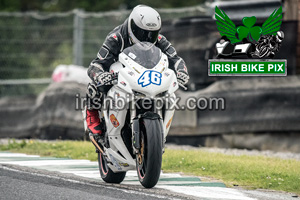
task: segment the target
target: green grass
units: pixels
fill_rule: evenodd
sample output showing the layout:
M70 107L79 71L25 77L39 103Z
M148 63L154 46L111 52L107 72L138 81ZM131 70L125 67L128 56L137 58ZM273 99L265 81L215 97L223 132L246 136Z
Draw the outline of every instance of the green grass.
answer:
M64 158L81 159L85 159L93 161L97 161L97 155L95 152L95 148L91 142L87 141L51 141L43 142L32 140L27 141L23 140L22 142L16 142L15 140L11 140L8 145L0 145L0 151L6 151L22 153L39 155L44 156Z
M300 161L294 160L286 160L261 156L244 156L226 155L219 153L213 153L200 150L173 150L167 149L163 157L162 169L166 172L182 172L191 175L211 177L219 179L225 182L226 185L230 187L236 185L252 189L256 188L278 190L297 193L300 194ZM7 145L0 145L0 151L7 151L31 154L37 154L43 156L47 156L78 159L87 159L93 161L97 160L95 149L89 141L67 141L39 142L31 140L27 142L23 141L19 143L12 141Z
M237 185L251 189L261 188L262 189L269 189L293 192L300 194L300 161L294 160L285 160L277 158L273 158L262 156L248 156L244 155L240 156L230 155L226 155L219 153L214 153L198 150L190 150L186 151L182 150L170 150L165 152L163 163L163 169L167 172L182 172L187 174L191 174L199 176L209 176L223 180L227 186Z

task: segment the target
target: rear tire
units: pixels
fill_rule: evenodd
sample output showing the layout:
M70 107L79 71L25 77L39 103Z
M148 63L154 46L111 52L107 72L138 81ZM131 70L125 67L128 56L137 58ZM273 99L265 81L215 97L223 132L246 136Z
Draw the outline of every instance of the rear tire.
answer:
M140 130L141 132L141 151L137 154L136 158L136 162L137 172L139 179L140 183L146 188L150 188L154 187L157 183L159 179L161 170L162 156L162 140L161 125L159 120L154 120L144 119Z
M105 182L110 183L120 183L124 180L126 173L127 172L123 172L115 173L107 166L107 162L106 160L101 153L98 153L98 161L99 169L101 177Z

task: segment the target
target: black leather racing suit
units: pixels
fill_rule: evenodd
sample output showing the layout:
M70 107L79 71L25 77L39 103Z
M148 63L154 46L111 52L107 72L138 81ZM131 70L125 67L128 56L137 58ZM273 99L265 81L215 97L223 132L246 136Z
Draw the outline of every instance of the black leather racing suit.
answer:
M110 32L106 38L103 45L100 49L98 53L96 58L92 61L88 69L88 75L92 80L93 82L97 82L97 77L104 71L108 72L110 67L114 62L118 61L118 55L126 48L132 45L132 44L129 38L128 29L128 18L123 24L117 27ZM185 63L177 54L175 48L171 44L161 33L158 37L158 40L155 45L164 53L168 56L169 68L174 70L175 72L180 69L184 69L187 73L187 69Z

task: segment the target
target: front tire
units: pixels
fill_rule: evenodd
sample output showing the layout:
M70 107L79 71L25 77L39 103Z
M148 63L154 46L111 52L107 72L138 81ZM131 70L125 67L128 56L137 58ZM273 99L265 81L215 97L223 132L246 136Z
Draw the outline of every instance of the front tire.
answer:
M104 157L101 153L98 153L98 161L99 169L101 177L105 182L110 183L120 183L124 180L126 173L127 172L123 172L115 173L108 167L106 159Z
M140 130L141 134L140 142L141 146L139 153L136 157L136 162L137 172L139 179L140 183L146 188L150 188L154 187L157 183L159 179L161 170L162 156L162 138L161 125L159 120L154 120L144 119Z

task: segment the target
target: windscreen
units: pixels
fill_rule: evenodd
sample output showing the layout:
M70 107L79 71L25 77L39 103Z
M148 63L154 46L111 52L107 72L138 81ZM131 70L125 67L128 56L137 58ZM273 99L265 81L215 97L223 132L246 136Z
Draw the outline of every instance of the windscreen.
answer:
M153 44L148 42L141 42L125 49L123 52L124 53L137 63L142 66L148 69L151 69L157 65L160 60L162 55L160 49Z

